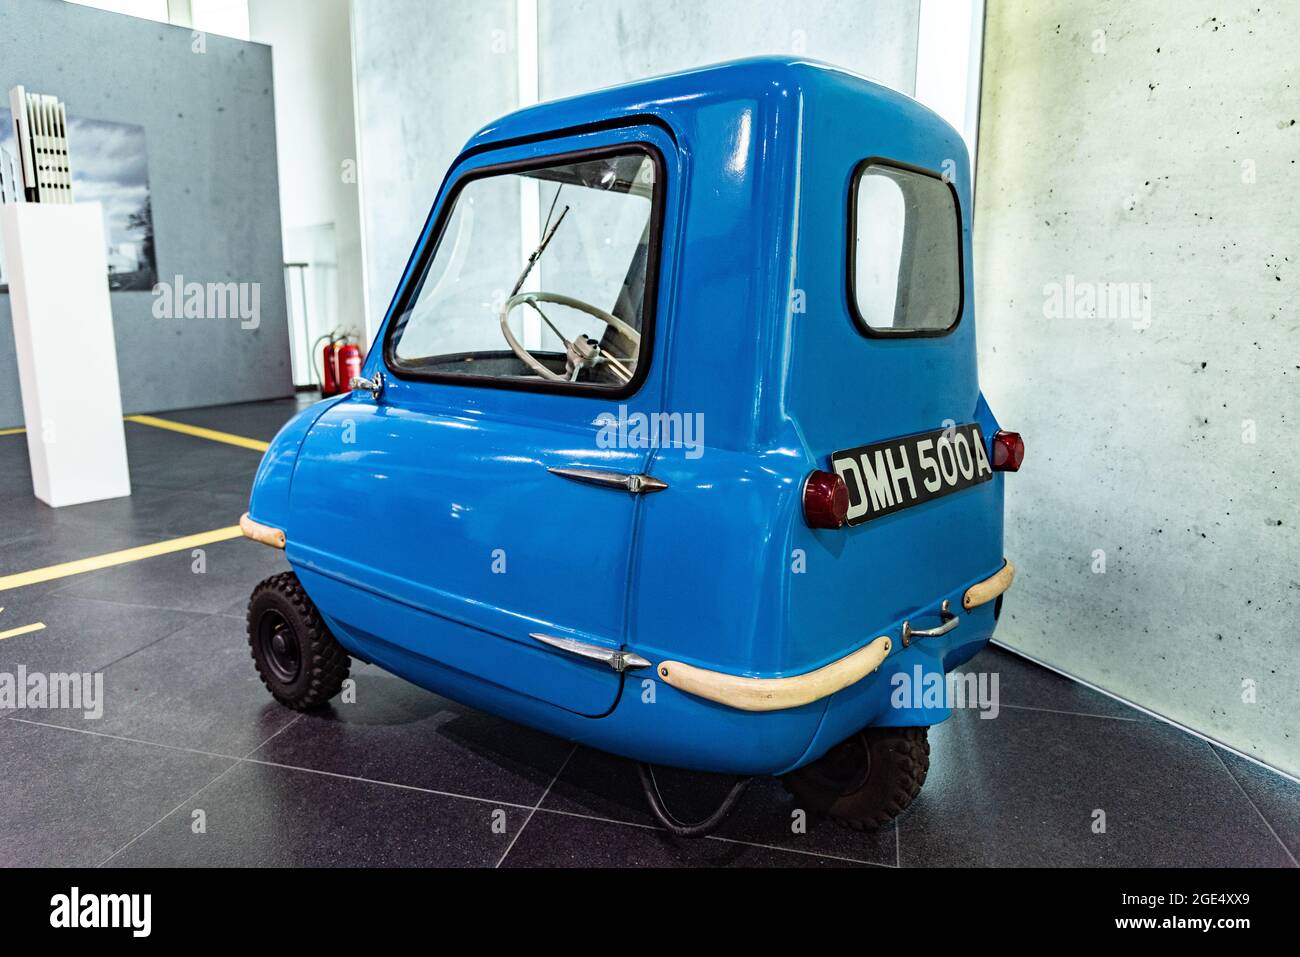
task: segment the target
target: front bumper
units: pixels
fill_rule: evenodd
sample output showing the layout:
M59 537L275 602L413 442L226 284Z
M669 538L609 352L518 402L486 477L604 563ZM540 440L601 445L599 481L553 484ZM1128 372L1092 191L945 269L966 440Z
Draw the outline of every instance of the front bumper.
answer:
M286 545L286 536L282 530L257 522L246 512L240 518L239 526L244 536L250 539L271 547L283 550Z

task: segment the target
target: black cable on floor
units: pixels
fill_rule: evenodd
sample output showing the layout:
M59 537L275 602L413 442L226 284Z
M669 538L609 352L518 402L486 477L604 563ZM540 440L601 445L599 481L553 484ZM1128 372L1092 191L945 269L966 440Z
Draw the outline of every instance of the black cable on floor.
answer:
M682 837L702 837L713 831L726 817L734 807L752 779L747 777L738 780L715 811L701 821L691 824L682 822L667 809L655 778L652 766L645 763L638 763L638 772L647 801L653 814L670 833Z

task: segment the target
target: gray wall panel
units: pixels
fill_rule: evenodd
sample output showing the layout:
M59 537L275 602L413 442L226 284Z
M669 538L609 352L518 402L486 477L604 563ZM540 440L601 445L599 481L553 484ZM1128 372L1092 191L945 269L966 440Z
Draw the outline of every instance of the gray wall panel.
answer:
M772 54L804 55L851 70L911 95L915 84L919 0L714 0L708 3L688 0L540 0L541 97L548 100L650 76L748 56Z
M515 43L516 15L514 0L482 0L471 4L433 0L367 0L352 3L363 239L366 263L368 312L371 329L378 329L443 178L465 141L485 123L516 108L518 77Z
M179 273L188 281L260 283L260 327L247 331L232 319L154 319L149 292L116 292L111 295L124 409L128 412L154 411L283 396L292 393L281 249L270 48L208 34L205 53L193 52L191 31L54 0L6 0L0 7L0 88L22 83L31 91L58 95L75 116L143 125L146 137L159 278L166 282ZM8 296L0 293L0 427L22 423Z
M1295 301L1299 242L1295 198L1300 189L1300 95L1294 65L1300 6L1290 3L1122 4L1097 0L990 3L987 22L975 246L982 384L1002 424L1026 434L1026 466L1008 480L1007 552L1020 565L998 636L1017 648L1289 772L1299 775L1300 648L1293 623L1300 615L1300 328ZM1149 289L1149 309L1106 316L1083 300L1072 315L1044 314L1045 301L1068 284L1134 283Z

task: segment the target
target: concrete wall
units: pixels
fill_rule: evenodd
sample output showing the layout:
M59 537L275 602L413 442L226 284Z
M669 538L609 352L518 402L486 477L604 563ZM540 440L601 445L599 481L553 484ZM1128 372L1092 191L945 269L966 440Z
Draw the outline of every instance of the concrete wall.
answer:
M914 88L919 0L758 0L727 0L705 3L682 0L649 3L644 0L542 0L539 7L541 98L555 99L632 80L726 60L762 54L800 54L833 63L910 94Z
M336 327L363 329L365 313L351 57L349 0L250 0L248 9L252 39L273 46L280 199L286 261L310 262L307 293L310 341ZM301 384L310 381L310 375L298 378Z
M153 297L148 292L115 292L111 295L124 409L128 412L154 411L282 396L291 392L280 233L270 49L209 34L203 54L192 51L191 31L55 0L6 0L0 7L0 90L18 84L65 99L70 114L145 127L159 278L166 282L179 273L188 281L260 283L260 327L241 330L239 320L201 319L159 320L152 316ZM7 294L0 296L0 427L21 424L22 417Z
M514 109L517 101L516 17L514 0L481 0L471 4L434 0L363 0L353 3L353 45L368 309L372 332L381 321L445 172L469 136L490 120Z
M1295 305L1300 244L1295 198L1300 192L1300 91L1294 64L1300 5L1272 0L1132 4L1097 0L993 0L988 4L975 242L982 384L1002 424L1026 434L1025 470L1009 479L1007 550L1021 568L998 635L1010 645L1293 774L1300 774L1300 734L1294 711L1300 696L1300 441L1300 319ZM1088 306L1089 283L1137 283L1138 299L1126 310Z
M372 329L382 319L444 173L468 137L482 125L519 106L515 0L487 0L469 5L445 0L354 0L352 10L368 304ZM797 53L837 63L910 94L915 80L918 0L724 0L704 4L690 0L538 0L539 97L551 99L653 75L732 58L769 53Z

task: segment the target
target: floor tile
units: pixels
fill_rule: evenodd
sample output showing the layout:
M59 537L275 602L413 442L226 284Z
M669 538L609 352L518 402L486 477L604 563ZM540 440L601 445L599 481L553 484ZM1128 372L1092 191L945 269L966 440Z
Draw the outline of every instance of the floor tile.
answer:
M899 853L902 866L1286 866L1291 862L1204 742L1159 722L1136 722L1006 709L995 720L984 720L964 711L931 730L931 770L919 798L899 821ZM1092 833L1097 809L1105 813L1105 833Z
M150 538L141 536L138 530L79 523L64 522L38 531L29 531L0 544L0 576L16 574L93 556L147 544ZM72 579L62 578L25 586L22 590L34 593L50 593L66 585ZM0 590L0 605L4 604L8 593Z
M260 749L254 757L284 764L533 806L541 797L573 748L568 742L455 703L366 664L353 661L356 701L349 704L336 697L325 711L308 715Z
M244 437L269 442L284 424L300 408L319 400L317 395L304 393L300 399L291 398L259 402L179 410L158 413L157 417L183 423L230 433Z
M219 493L196 489L166 489L149 486L137 486L130 497L70 508L87 511L77 516L79 520L112 527L128 529L139 535L140 545L198 533L238 524L239 517L247 510L248 493Z
M185 550L117 566L67 580L57 591L58 595L130 602L185 611L217 613L246 601L254 586L264 578L288 569L283 552L242 538L204 546L204 573L195 573L193 550Z
M207 867L274 866L280 867L379 866L429 867L494 865L527 818L527 811L359 781L243 762L111 861L113 866L200 866ZM205 833L195 833L195 810L202 810ZM499 820L503 822L500 834L493 826Z
M136 488L130 496L54 508L37 499L29 487L11 495L0 497L0 545L37 534L41 535L67 528L74 530L87 526L104 527L126 533L142 530L147 534L154 528L153 521L167 502L178 494L176 490ZM68 558L84 557L86 553L79 549ZM6 573L16 569L5 568ZM22 560L16 553L13 558Z
M261 452L146 426L128 423L128 459L133 487L149 487L247 494L261 458Z
M108 667L104 673L104 706L102 718L86 721L79 712L53 712L45 721L62 726L85 729L156 743L242 757L294 720L295 713L275 703L258 678L240 622L225 617L208 616Z
M776 778L754 778L731 813L715 833L736 840L890 866L896 862L895 831L890 827L874 833L858 833L812 815L795 816L797 804ZM544 800L543 808L638 824L658 825L649 811L634 761L582 747L572 757ZM717 808L737 778L731 775L715 775L672 768L655 768L655 776L666 805L677 819L689 822L704 819ZM804 832L795 831L796 821Z
M26 588L0 594L0 631L39 622L45 624L45 629L0 641L0 669L11 671L20 663L30 671L99 671L119 659L200 620L203 616L192 613L44 594Z
M1300 859L1300 784L1224 749L1215 747L1215 751L1256 808L1266 820L1279 839L1287 848L1293 859Z
M998 675L998 701L1001 706L1106 716L1146 721L1155 720L1142 712L1002 648L989 645L957 671L961 673L988 673Z
M846 862L831 858L772 849L713 839L676 839L663 831L560 814L538 811L527 825L503 862L504 867L833 867L853 866Z
M0 765L5 783L0 789L0 866L95 866L232 765L228 760L39 726L6 719L0 738Z

